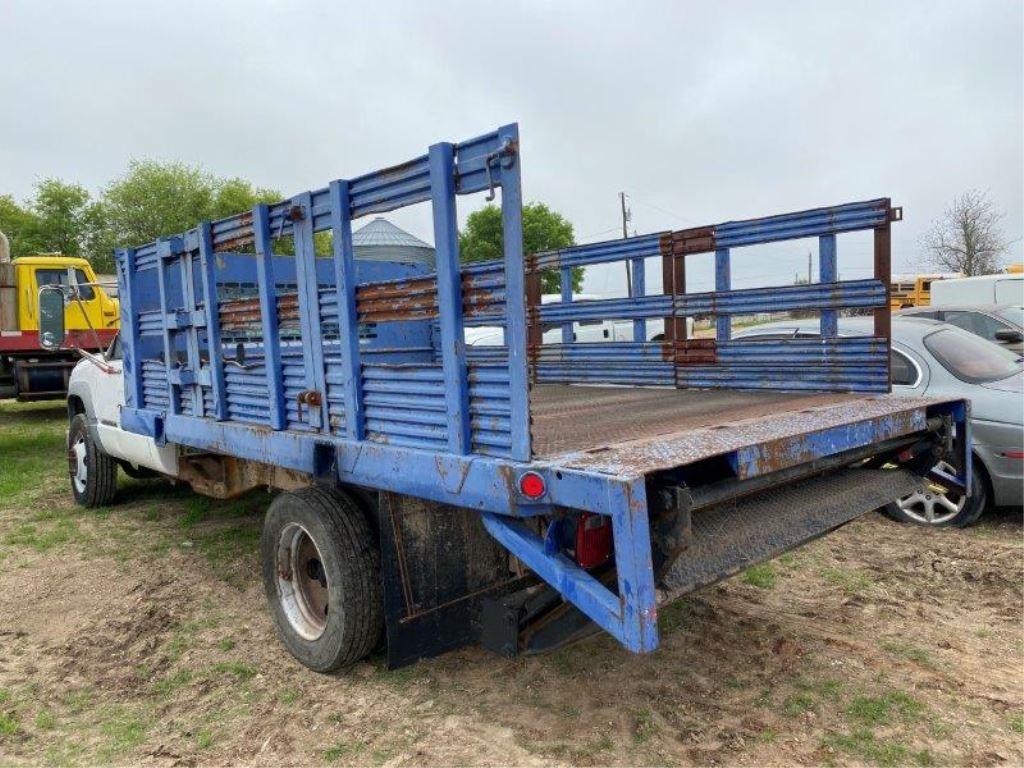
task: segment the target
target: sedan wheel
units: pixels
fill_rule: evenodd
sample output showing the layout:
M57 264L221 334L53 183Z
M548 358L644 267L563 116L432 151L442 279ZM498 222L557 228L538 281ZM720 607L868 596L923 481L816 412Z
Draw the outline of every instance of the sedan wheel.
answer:
M903 512L916 523L931 525L941 525L946 524L962 511L967 501L967 496L950 491L928 478L924 478L922 487L911 494L899 500L898 504ZM954 475L956 470L946 462L941 462L936 468Z
M887 505L880 510L896 521L935 527L965 527L975 522L987 504L988 493L986 480L978 468L976 457L971 478L972 491L969 497L946 488L940 483L928 478L922 478L920 487L911 494ZM952 475L956 474L954 468L946 462L941 462L934 467Z

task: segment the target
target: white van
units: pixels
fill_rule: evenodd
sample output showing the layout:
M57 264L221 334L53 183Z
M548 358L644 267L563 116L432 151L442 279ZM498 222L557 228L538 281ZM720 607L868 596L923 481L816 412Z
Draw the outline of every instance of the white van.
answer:
M956 304L967 305L987 305L1000 304L1019 305L1024 304L1024 274L1008 274L1004 273L971 277L932 281L930 302L932 306L944 306Z

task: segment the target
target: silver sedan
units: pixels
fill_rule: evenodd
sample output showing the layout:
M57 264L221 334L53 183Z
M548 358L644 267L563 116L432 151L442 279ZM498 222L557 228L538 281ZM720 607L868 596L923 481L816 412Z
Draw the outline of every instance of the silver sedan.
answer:
M898 520L922 524L963 527L974 522L988 504L1019 507L1024 501L1024 372L1018 355L950 324L908 316L893 316L891 352L893 393L909 396L953 396L970 398L974 464L973 491L969 498L927 480L917 492L891 505L885 511ZM736 332L735 339L773 338L812 338L819 335L819 320L796 320L777 322ZM840 319L839 334L843 336L873 335L873 319L866 317Z

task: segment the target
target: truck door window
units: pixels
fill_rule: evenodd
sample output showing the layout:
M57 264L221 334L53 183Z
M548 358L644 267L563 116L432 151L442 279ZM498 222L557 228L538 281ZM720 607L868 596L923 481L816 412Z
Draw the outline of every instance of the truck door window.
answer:
M69 286L68 274L66 269L37 269L35 273L37 286L41 288L46 285L58 285Z
M75 279L78 286L78 290L80 297L83 301L91 301L95 296L94 286L86 285L85 284L90 282L83 270L79 269L75 269Z
M37 287L42 287L46 285L56 285L69 286L68 273L67 268L41 268L36 270L36 279ZM75 281L79 287L79 293L82 301L92 301L95 297L94 287L85 284L91 281L82 269L74 269Z

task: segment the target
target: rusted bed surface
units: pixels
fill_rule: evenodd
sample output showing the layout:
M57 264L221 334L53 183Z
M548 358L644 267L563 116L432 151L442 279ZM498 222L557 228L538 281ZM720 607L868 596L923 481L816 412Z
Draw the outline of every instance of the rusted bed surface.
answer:
M534 455L540 459L638 440L783 414L864 399L855 395L843 394L755 392L580 386L546 384L533 387L530 394Z

